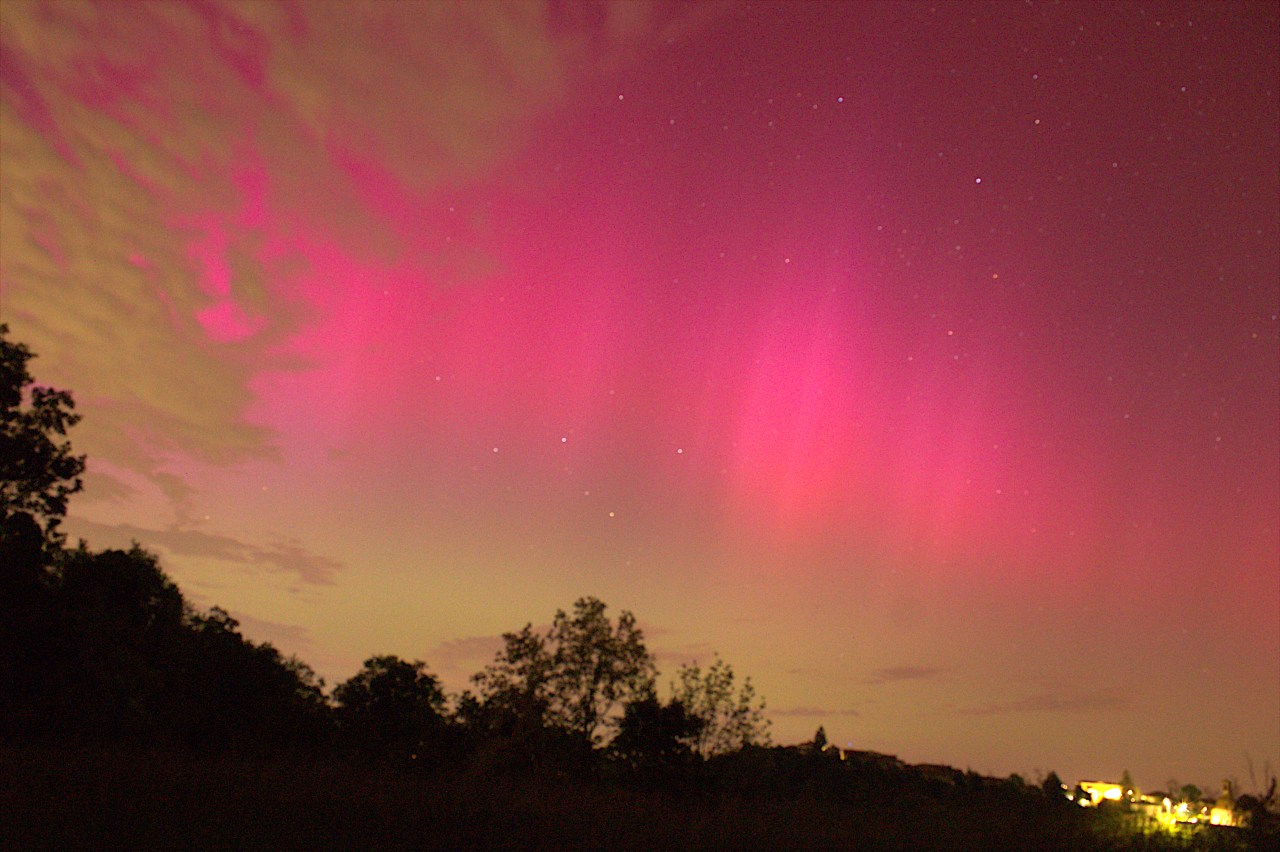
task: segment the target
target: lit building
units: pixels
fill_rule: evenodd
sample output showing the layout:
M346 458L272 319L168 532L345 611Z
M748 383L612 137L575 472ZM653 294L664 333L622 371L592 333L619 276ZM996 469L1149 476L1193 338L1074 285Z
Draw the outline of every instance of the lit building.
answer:
M1224 780L1220 794L1210 810L1209 818L1210 824L1217 825L1232 826L1237 825L1235 810L1235 798L1230 780Z
M1105 801L1118 801L1130 799L1133 795L1133 789L1126 790L1121 784L1101 781L1080 781L1078 787L1087 794L1087 799L1078 803L1085 806L1096 806Z

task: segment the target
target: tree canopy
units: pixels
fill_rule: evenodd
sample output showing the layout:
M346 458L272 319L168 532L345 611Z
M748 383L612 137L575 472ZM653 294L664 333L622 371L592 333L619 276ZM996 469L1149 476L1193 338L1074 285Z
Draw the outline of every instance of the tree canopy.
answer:
M427 671L426 664L419 660L409 662L392 655L380 655L367 659L358 673L334 689L333 696L336 706L336 721L342 734L357 748L376 753L391 753L412 758L420 751L428 748L444 727L446 698L438 679Z
M27 346L8 340L8 326L0 323L0 519L6 538L18 534L18 521L11 519L24 514L36 520L49 543L61 543L57 528L66 513L68 497L81 490L86 457L74 455L65 437L69 428L78 422L80 416L74 413L74 401L68 392L35 385L27 366L33 356Z
M627 702L615 737L610 744L610 753L632 771L648 774L686 767L696 757L690 745L700 733L703 722L689 714L680 701L674 700L664 704L651 692L643 697Z
M604 738L612 716L623 701L644 696L653 688L655 667L633 614L623 610L615 625L606 614L606 605L595 597L584 597L575 602L572 614L558 609L546 634L535 631L529 623L518 632L503 634L504 646L491 664L473 678L479 694L475 704L508 719L507 725L553 727L596 745Z
M681 703L693 717L701 721L701 727L691 743L694 750L704 757L711 757L755 745L769 744L768 721L764 715L764 700L758 699L749 676L736 688L736 676L731 666L717 656L704 672L696 662L682 666L672 687L673 698Z

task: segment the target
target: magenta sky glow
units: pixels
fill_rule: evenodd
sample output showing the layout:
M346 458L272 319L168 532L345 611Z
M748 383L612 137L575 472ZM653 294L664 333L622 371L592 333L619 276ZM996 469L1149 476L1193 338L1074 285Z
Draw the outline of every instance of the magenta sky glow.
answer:
M3 146L0 314L35 352L39 380L72 389L86 418L74 436L91 469L67 530L100 548L142 540L197 603L226 605L248 629L341 681L373 652L423 658L455 690L491 657L499 635L590 593L639 615L665 668L718 651L767 696L778 742L806 740L821 723L837 742L985 771L1116 777L1125 767L1150 788L1173 776L1208 786L1280 757L1280 42L1275 4L567 3L16 3L0 19Z

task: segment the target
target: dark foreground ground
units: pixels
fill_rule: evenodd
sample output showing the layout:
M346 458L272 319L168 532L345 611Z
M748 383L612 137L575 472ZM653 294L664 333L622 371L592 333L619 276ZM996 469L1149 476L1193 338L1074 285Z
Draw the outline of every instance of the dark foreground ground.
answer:
M0 747L0 846L6 849L194 849L602 849L1131 850L1197 849L1242 850L1253 847L1245 833L1232 831L1177 837L1137 832L1117 816L996 795L941 796L899 790L890 795L862 795L858 801L827 790L725 790L703 785L678 792L616 783L534 780L517 783L478 777L434 777L427 773L305 757L259 759L100 749Z

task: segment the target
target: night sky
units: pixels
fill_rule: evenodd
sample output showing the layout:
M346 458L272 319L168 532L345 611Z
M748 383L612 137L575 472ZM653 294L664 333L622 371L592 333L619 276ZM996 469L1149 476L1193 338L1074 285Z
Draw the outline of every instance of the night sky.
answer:
M834 742L985 772L1117 778L1125 768L1148 790L1173 777L1209 788L1280 758L1280 13L1277 3L711 4L273 3L1 4L0 318L37 353L37 379L72 391L85 418L72 435L90 470L65 527L97 548L143 542L196 604L229 608L248 635L302 656L333 684L375 652L422 659L454 690L492 658L500 636L591 593L638 616L668 681L679 662L721 654L767 698L775 742L808 740L821 723Z

